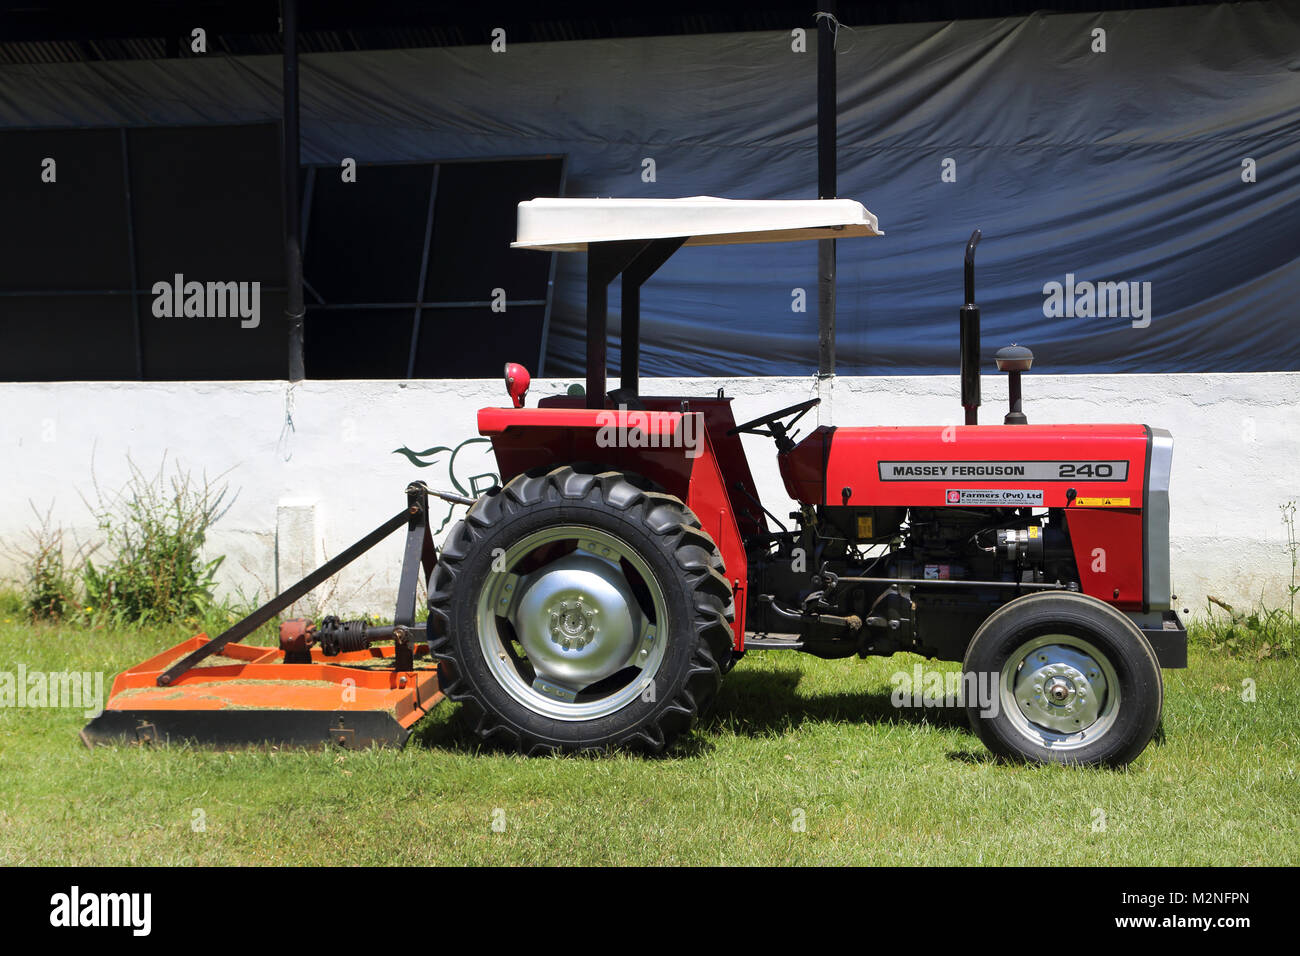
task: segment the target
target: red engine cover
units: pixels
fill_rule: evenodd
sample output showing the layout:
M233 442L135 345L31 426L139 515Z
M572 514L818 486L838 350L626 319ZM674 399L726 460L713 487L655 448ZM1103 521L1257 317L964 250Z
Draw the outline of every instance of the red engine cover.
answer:
M833 506L1064 508L1083 591L1126 609L1143 607L1143 504L1150 433L1144 425L980 426L878 427L819 428L779 460L788 494L800 502Z
M828 442L811 436L788 456L793 459L806 443L818 458L825 454L825 484L816 504L869 506L1067 507L1067 489L1076 490L1076 498L1127 499L1132 508L1141 506L1148 436L1143 425L988 426L846 427L831 429ZM997 490L1013 494L982 501Z

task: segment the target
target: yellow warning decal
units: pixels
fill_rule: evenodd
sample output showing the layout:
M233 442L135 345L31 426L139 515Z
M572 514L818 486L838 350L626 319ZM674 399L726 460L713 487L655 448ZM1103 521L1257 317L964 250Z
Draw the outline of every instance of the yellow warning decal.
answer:
M873 537L873 515L857 515L857 534L858 538L869 538Z
M1130 507L1130 497L1079 497L1075 499L1075 505L1081 507Z

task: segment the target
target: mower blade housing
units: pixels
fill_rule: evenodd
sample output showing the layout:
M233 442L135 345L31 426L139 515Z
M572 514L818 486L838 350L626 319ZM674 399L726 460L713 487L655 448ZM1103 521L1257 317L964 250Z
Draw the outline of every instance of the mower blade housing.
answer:
M393 646L375 647L326 658L314 648L311 663L285 664L282 650L231 642L205 666L193 667L168 686L157 686L158 676L210 640L202 633L123 672L115 680L104 711L81 731L85 743L140 743L192 741L212 748L264 745L315 747L333 744L348 748L404 745L415 724L443 699L436 665L421 662L414 671L398 671L393 665Z

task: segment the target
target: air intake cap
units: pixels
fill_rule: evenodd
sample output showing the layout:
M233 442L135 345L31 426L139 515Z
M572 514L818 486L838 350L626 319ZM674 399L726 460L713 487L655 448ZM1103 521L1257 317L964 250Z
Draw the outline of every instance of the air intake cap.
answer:
M1013 344L999 349L995 355L995 360L998 370L1002 372L1021 372L1030 370L1033 359L1032 351L1025 347Z

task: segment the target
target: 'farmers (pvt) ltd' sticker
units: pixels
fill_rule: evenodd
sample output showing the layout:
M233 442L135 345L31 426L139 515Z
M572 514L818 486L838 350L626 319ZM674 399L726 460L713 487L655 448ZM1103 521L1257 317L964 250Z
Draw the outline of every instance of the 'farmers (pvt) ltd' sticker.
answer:
M980 489L947 489L946 494L946 504L951 505L1016 506L1043 506L1043 491L1028 489Z

